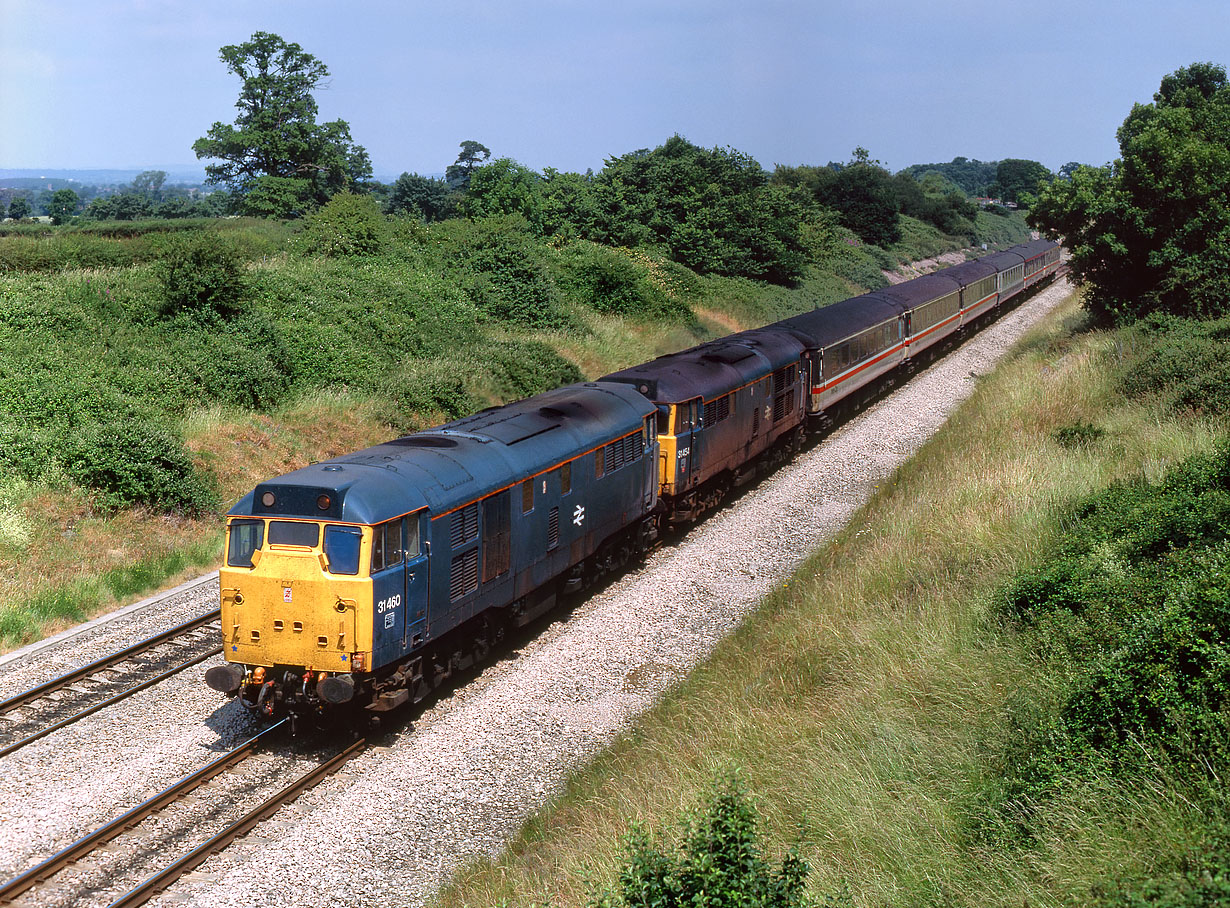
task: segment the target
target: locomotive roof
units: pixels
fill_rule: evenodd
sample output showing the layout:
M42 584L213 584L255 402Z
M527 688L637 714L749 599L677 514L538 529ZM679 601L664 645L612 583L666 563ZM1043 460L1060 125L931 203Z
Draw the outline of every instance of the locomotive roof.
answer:
M304 468L261 483L232 509L231 515L279 516L373 524L425 507L439 514L508 486L509 477L525 477L550 468L641 427L643 418L655 412L655 406L629 386L611 383L587 383L563 387L505 406L492 408L458 420ZM265 507L262 500L266 493L273 493L274 505ZM329 496L329 506L321 509L318 504L321 495Z
M719 396L772 372L771 360L763 353L764 343L753 344L738 342L738 335L694 347L677 353L663 355L654 360L604 376L600 381L627 383L653 401L670 402L686 401L699 396L708 399Z

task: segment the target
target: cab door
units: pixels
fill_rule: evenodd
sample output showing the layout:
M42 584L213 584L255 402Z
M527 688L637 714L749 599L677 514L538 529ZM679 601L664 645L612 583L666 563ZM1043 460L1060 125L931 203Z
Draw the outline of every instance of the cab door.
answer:
M428 518L425 511L406 517L405 578L405 620L403 625L402 652L418 648L425 640L426 619L428 612L429 570L428 554L422 541Z
M702 411L702 403L700 397L678 405L676 409L676 472L678 485L687 488L694 484L692 478L701 463L697 447L700 440L700 419Z

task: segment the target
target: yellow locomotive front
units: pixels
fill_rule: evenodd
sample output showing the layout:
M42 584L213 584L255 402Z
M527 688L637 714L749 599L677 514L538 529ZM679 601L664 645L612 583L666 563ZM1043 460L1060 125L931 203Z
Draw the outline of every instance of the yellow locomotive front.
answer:
M372 528L313 521L235 517L228 519L226 564L220 571L222 640L228 665L209 670L207 684L228 693L239 693L247 703L271 715L286 696L287 672L293 673L292 681L317 690L326 701L345 702L354 692L353 674L370 669L373 637L372 579L360 566L370 563Z

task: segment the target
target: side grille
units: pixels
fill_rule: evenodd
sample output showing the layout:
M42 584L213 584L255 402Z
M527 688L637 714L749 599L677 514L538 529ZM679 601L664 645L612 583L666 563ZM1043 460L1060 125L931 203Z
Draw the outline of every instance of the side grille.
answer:
M791 381L792 377L791 372L794 367L791 365L780 368L773 373L774 394L779 394Z
M476 547L453 558L451 564L450 593L450 601L455 601L477 589L478 581L478 551Z
M455 549L478 536L478 506L477 502L455 512L452 516L452 520L450 536L451 547Z
M559 544L559 507L553 507L550 511L548 521L548 550L554 549Z

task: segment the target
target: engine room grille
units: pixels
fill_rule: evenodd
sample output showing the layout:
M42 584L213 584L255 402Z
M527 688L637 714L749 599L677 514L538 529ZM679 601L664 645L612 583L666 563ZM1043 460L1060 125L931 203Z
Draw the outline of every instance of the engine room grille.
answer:
M793 412L794 406L794 395L787 393L778 396L775 400L773 418L775 423Z
M728 418L731 410L730 403L730 395L726 395L708 402L704 405L703 418L704 426L708 428Z
M559 542L559 507L552 507L549 513L548 526L548 550L555 548Z
M455 549L464 544L476 538L478 534L478 503L477 502L453 513L450 536L451 547Z
M450 601L455 601L478 588L478 549L474 548L453 558L451 564L450 591Z
M795 366L789 365L776 370L773 374L774 394L780 393L785 387L791 383L792 378L791 371Z
M643 446L642 434L638 432L612 442L605 446L602 455L602 474L613 472L641 457Z

